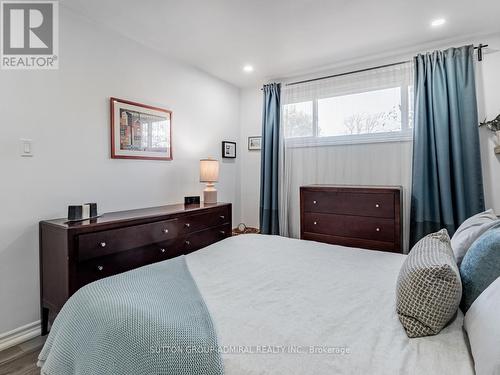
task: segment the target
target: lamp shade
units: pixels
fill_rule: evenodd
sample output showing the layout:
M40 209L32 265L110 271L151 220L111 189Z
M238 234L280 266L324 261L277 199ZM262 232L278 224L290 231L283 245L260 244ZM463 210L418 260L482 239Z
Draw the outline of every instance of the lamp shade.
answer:
M207 158L209 159L200 159L200 182L211 183L218 181L219 173L219 164L218 160Z

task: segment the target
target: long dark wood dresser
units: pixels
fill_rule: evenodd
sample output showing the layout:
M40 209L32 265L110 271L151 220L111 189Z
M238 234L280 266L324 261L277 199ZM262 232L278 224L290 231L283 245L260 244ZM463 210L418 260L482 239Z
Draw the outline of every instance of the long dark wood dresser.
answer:
M182 204L110 213L102 215L98 218L69 224L65 218L40 222L40 267L42 334L47 334L48 327L69 297L81 287L93 281L149 264L192 252L223 239L231 235L232 205L228 203L186 206Z
M303 239L354 247L402 253L402 202L401 186L356 186L334 185L311 185L300 187L301 237Z

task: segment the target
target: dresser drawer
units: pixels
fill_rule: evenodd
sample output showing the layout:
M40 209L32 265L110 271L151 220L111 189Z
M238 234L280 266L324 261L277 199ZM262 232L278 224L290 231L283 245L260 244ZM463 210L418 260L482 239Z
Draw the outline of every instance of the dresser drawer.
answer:
M146 224L86 234L78 235L78 259L81 261L125 251L168 240L174 238L178 235L180 225L177 219L174 219Z
M390 219L377 218L330 214L316 213L304 213L304 230L305 232L322 234L343 237L357 238L385 242L393 242L395 238L395 228L394 221Z
M229 224L230 216L229 210L225 208L219 208L203 213L179 218L179 225L180 229L179 234L187 234L195 232L206 229L212 227L219 226L225 224Z
M344 192L303 191L303 207L305 212L331 213L334 214L388 218L394 218L395 212L395 201L394 194L388 193L366 193Z
M231 236L231 227L229 223L224 225L220 226L197 232L188 235L184 241L183 246L183 252L187 254L196 250L200 249L225 238Z
M147 246L143 248L126 251L84 261L79 263L77 272L78 276L78 287L105 277L110 276L127 271L149 264L169 259L181 255L180 246L179 241L172 240L167 242Z
M387 252L391 252L400 253L400 249L398 248L394 242L389 242L370 240L359 238L344 237L328 235L316 233L304 232L302 239L332 244L354 248L359 248L382 251Z

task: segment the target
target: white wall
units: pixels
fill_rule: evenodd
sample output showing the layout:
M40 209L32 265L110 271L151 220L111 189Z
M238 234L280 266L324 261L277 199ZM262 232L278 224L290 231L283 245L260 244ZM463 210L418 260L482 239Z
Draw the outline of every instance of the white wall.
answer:
M203 187L198 180L198 162L201 157L214 156L220 159L221 140L239 141L239 89L195 69L170 60L85 20L61 6L60 23L60 69L56 71L0 71L0 169L2 174L0 188L0 334L39 319L38 220L65 216L67 204L96 201L101 212L152 206L182 201L185 195L202 193ZM112 160L109 156L109 96L123 98L173 110L173 162ZM233 202L235 222L239 219L239 159L221 162L219 200ZM32 159L19 157L19 138L33 138L35 155Z
M248 226L259 228L259 209L260 187L260 151L249 151L247 144L249 136L260 136L262 127L262 92L259 87L254 87L241 90L240 112L241 138L240 157L241 189L241 221Z

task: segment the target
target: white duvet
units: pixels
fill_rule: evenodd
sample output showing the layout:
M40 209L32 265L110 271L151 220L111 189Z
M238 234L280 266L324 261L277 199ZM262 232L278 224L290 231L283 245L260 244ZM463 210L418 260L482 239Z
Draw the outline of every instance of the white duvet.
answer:
M223 354L225 375L304 374L408 374L429 375L434 374L469 375L474 373L466 337L462 327L463 316L460 310L456 319L439 334L432 337L408 339L395 313L395 298L396 280L405 255L350 248L273 236L243 235L229 238L187 256L188 266L204 298L213 319ZM311 347L316 351L330 351L322 354L308 354Z

